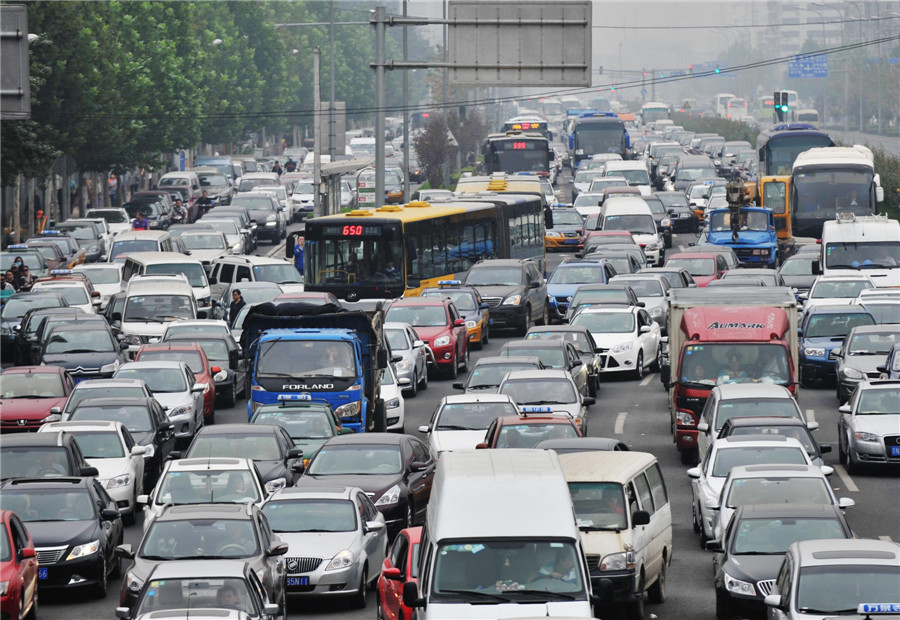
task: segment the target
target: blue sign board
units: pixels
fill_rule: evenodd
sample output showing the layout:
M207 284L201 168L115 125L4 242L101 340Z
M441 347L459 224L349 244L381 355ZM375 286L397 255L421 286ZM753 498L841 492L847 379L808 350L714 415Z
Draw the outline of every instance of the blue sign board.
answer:
M186 169L186 154L185 150L181 150L179 154L179 171L185 171Z
M791 78L811 78L828 77L828 54L818 54L816 55L796 55L788 64L788 76Z

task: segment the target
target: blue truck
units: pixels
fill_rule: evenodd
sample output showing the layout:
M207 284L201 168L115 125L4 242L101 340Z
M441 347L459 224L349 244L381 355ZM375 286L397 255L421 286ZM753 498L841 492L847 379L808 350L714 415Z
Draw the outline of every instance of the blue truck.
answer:
M374 431L383 432L386 427L386 416L384 403L380 396L381 375L389 360L383 334L383 314L379 307L372 315L357 311L346 311L335 305L318 306L295 302L260 304L252 308L245 320L241 343L248 362L248 380L249 384L248 417L262 404L277 404L281 395L297 395L301 398L324 400L331 404L344 426L358 432Z
M733 248L742 266L776 267L779 247L773 213L770 209L752 206L741 206L737 208L732 206L713 209L708 212L708 221L707 244L728 246Z

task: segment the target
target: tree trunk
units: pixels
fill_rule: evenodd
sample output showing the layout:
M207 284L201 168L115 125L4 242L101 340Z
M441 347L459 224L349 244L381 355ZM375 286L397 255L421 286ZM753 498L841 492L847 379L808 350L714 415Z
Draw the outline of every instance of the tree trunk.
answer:
M17 244L22 241L21 234L21 198L22 174L16 176L13 193L13 211L12 234L15 243Z

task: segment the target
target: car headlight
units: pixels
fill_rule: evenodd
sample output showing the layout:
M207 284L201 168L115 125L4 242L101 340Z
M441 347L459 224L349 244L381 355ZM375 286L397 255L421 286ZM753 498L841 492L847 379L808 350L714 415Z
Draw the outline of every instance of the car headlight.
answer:
M123 340L126 344L136 346L141 346L141 339L139 335L125 335Z
M119 368L120 362L118 358L111 363L100 367L100 372L105 373L113 373Z
M189 414L192 409L192 405L186 405L177 407L167 412L168 417L171 418Z
M353 401L355 402L348 403L344 405L339 406L336 410L337 415L341 418L347 418L355 416L359 414L360 410L360 401Z
M562 236L562 234L558 232L550 231L546 231L545 234L546 237L557 238L563 237Z
M667 218L665 218L661 220L660 225L665 228L671 226L672 224L671 219Z
M852 368L846 367L842 369L842 373L846 378L851 379L864 379L864 373Z
M55 413L48 415L40 421L42 424L46 423L57 422L61 420L61 414Z
M676 411L675 415L677 423L684 426L695 426L696 423L693 416L690 413L681 411Z
M808 348L804 348L804 355L807 357L825 357L825 348L820 348L810 347Z
M606 555L600 563L600 571L613 571L633 569L634 567L634 555L632 551L628 551Z
M477 327L477 322L473 320L467 320L465 324L466 328L469 329L473 329Z
M625 352L632 350L634 343L630 341L628 342L624 342L614 346L611 350L613 354Z
M880 437L876 434L865 432L856 432L854 435L856 439L864 441L872 442L876 442L880 441Z
M227 371L223 370L218 371L220 372L214 374L213 378L215 382L221 382L226 380L227 378Z
M433 346L440 347L449 345L450 341L450 337L448 336L437 337L433 342Z
M401 491L400 486L396 484L390 488L375 502L375 506L387 506L399 503Z
M273 214L271 214L266 217L266 222L270 222L271 221L273 222L277 220L277 215Z
M723 573L725 589L730 592L747 596L755 596L756 592L753 583L736 579L727 573Z
M384 402L387 409L399 408L400 404L400 399L398 398L394 398Z
M86 557L95 553L99 550L100 543L99 539L91 542L73 547L73 548L65 560L68 561L80 558Z
M653 317L657 317L662 316L663 312L663 308L656 306L658 307L652 307L648 310L649 314Z
M345 549L341 551L333 557L331 561L325 570L327 571L332 570L344 569L353 565L353 555L351 551Z
M521 301L521 295L517 294L516 295L512 295L508 297L503 301L502 305L519 305Z
M125 474L108 479L106 486L107 490L119 488L127 486L131 483L131 478L129 474Z
M2 327L1 329L0 327L0 335L12 335L12 331L10 328L6 327Z
M273 227L277 226L277 221L267 221L265 224L266 227Z
M126 574L125 583L126 587L129 591L137 593L141 590L144 582L136 577L130 572Z
M98 252L100 251L98 246L96 245L91 245L86 251L86 253L93 253Z
M645 249L649 251L655 251L660 249L660 245L656 242L653 242L646 245Z
M285 487L286 485L286 480L284 477L280 477L266 482L264 486L267 493L271 494Z
M197 303L201 307L207 307L211 305L211 298L209 297L205 297L198 299Z
M232 251L235 252L239 252L242 248L242 244L241 242L237 242L231 246Z
M146 459L152 458L155 453L155 446L152 444L148 444L144 446L145 450L143 457Z
M410 367L410 363L406 360L397 361L394 365L397 370L405 370L409 368Z

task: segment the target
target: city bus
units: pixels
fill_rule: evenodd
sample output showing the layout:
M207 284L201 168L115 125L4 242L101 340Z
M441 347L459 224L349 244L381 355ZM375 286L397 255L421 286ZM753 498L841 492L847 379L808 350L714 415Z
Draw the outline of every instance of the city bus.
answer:
M735 98L736 95L729 93L720 93L716 94L713 102L716 116L723 119L728 113L727 105L730 100Z
M766 96L760 96L757 100L756 118L758 122L771 123L777 122L774 108L774 98L771 94Z
M757 148L759 159L759 176L778 175L790 174L795 160L799 154L812 148L834 146L834 142L828 134L807 123L779 123L760 133L757 138Z
M601 112L592 113L588 112L581 115L571 124L571 131L569 138L570 161L573 169L577 169L579 162L599 153L617 153L624 159L628 159L630 147L630 138L623 120L613 113L609 112L605 113Z
M669 107L667 104L660 102L648 102L643 105L641 109L641 122L645 125L661 120L668 119L670 118L670 112Z
M490 134L483 143L481 150L484 157L483 162L487 174L492 174L498 172L510 173L527 172L534 172L543 177L548 177L551 160L551 150L549 144L549 140L538 133L528 133L511 131L504 134Z
M366 309L376 301L418 295L424 288L437 286L439 280L462 279L471 266L480 260L491 258L544 258L544 220L542 197L530 195L480 196L474 199L435 204L420 201L402 205L389 205L374 209L359 209L343 214L311 219L306 223L304 257L305 291L331 292L351 307Z
M553 139L552 134L549 130L547 121L536 116L521 116L510 119L504 123L502 131L504 133L512 131L538 133L549 140Z
M747 100L738 97L734 97L727 102L726 111L726 118L733 120L739 119L749 115Z

